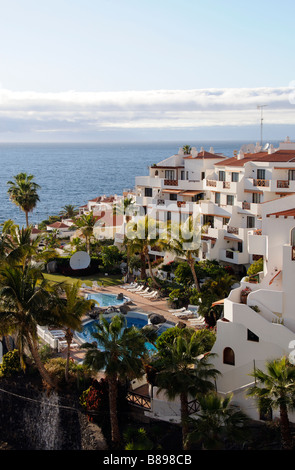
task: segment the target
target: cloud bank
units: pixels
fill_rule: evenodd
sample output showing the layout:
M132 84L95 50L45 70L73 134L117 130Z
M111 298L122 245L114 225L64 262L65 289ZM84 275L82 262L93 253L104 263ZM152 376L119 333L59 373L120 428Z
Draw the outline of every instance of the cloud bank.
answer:
M123 130L149 129L147 130L188 129L233 126L257 126L260 120L260 112L257 108L258 105L267 105L264 109L264 121L271 125L295 125L295 83L290 83L289 87L275 88L246 88L175 90L129 91L117 92L83 92L71 91L56 93L45 93L29 91L18 92L0 88L0 135L29 133L31 135L61 133L94 134L112 129Z

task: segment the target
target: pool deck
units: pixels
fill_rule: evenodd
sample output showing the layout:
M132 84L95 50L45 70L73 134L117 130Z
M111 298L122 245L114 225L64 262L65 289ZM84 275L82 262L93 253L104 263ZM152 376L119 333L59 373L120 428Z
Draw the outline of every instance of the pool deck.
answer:
M128 291L119 286L105 286L99 289L95 288L83 289L82 288L81 293L96 293L98 292L108 294L113 294L117 295L120 293L129 298L132 303L132 305L129 304L130 309L135 311L144 313L149 314L153 313L158 314L164 316L166 320L175 324L175 325L180 322L184 323L188 326L194 328L194 326L190 324L189 320L184 318L179 318L168 311L167 299L150 300L141 296L141 295ZM82 361L85 354L86 353L82 350L71 348L71 356L72 360L77 361ZM65 351L61 355L65 355Z

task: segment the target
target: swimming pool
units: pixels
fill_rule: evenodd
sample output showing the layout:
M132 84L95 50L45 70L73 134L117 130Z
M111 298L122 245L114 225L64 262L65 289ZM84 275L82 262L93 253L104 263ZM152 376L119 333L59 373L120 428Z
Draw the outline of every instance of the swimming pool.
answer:
M97 306L103 307L114 306L119 306L124 304L128 299L124 296L123 299L118 299L116 294L102 293L98 292L100 293L95 293L87 294L87 299L92 299L96 301L97 302Z
M82 343L87 342L91 343L97 339L92 336L93 333L97 332L96 324L97 324L99 320L88 320L83 326L83 331L74 333L76 336ZM135 312L131 311L125 316L128 328L134 326L139 329L140 329L148 324L148 316L139 312ZM158 330L158 336L163 332L169 328L173 327L174 325L169 323L161 324ZM152 352L157 350L151 343L146 343L147 349ZM107 318L110 322L113 315L109 315L104 317Z

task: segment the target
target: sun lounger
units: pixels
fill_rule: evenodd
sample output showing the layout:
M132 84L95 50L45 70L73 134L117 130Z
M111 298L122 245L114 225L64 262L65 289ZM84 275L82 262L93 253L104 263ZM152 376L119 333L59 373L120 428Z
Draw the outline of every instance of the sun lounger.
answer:
M140 284L133 282L135 283L133 283L126 285L122 285L119 287L127 290L132 289L140 286L138 285Z
M146 291L148 292L143 292L143 293L139 295L142 295L144 297L149 297L155 294L156 293L158 292L154 291L150 292Z
M128 291L133 292L139 292L143 290L144 288L144 286L142 285L138 287L133 289L127 289Z
M167 311L173 313L176 312L174 313L181 312L182 312L186 310L186 307L183 307L179 309L172 309Z
M152 298L156 297L158 294L158 293L159 292L155 291L149 294L143 295L143 297L151 299Z
M149 290L149 287L146 288L146 289L138 291L135 291L135 293L138 293L140 295L147 294Z

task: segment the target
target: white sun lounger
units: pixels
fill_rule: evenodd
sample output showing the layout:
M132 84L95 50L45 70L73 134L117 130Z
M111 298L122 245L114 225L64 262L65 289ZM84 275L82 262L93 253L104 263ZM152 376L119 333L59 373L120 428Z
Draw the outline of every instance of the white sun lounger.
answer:
M133 292L139 292L143 290L144 288L144 286L142 285L138 287L133 289L127 289L128 291Z
M143 297L145 297L148 293L149 295L149 288L146 288L145 290L137 292L134 292L142 296Z
M121 285L120 288L127 289L127 290L132 289L140 286L139 285L139 284L135 282L127 285Z
M173 313L182 312L186 310L186 307L183 307L179 309L173 309L167 311Z
M147 294L141 295L146 298L151 298L155 297L158 293L159 292L155 291Z

